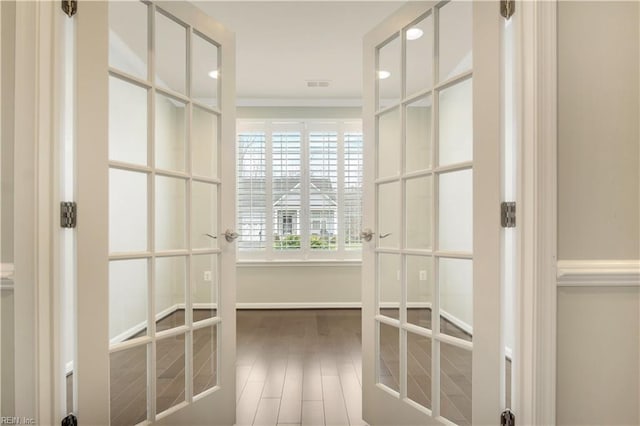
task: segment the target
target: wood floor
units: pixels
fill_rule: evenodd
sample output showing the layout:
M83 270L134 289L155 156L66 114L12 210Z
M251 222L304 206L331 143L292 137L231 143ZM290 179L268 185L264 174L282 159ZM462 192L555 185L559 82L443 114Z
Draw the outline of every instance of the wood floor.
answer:
M359 310L288 310L284 311L237 311L237 425L363 425L361 410L361 318Z
M338 426L363 425L361 407L361 314L359 309L337 309L333 310L238 310L237 315L237 356L236 371L237 425L334 425ZM144 420L146 416L146 350L139 348L117 353L111 358L112 424L131 425ZM441 374L441 414L459 425L471 425L471 352L442 343L440 352ZM160 412L184 400L184 336L178 336L158 345L157 378L158 394L156 404ZM407 338L407 396L420 405L431 408L431 340L409 332ZM198 332L194 340L194 384L197 393L216 383L215 358L217 353L215 327ZM382 324L380 330L380 382L398 391L400 380L398 329ZM430 310L409 310L409 322L430 327ZM442 332L470 341L472 337L448 321L442 320ZM182 311L160 321L157 327L166 328L171 325L183 323ZM385 315L394 316L394 311L384 311ZM212 313L206 312L201 315L208 318ZM507 377L511 371L507 362Z

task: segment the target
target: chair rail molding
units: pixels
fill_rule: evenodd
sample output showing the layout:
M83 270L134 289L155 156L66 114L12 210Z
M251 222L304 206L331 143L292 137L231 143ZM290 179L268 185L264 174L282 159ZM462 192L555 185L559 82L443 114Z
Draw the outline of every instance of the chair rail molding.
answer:
M558 287L576 287L580 286L599 287L640 287L640 259L636 260L562 260L558 261L557 270L557 283Z

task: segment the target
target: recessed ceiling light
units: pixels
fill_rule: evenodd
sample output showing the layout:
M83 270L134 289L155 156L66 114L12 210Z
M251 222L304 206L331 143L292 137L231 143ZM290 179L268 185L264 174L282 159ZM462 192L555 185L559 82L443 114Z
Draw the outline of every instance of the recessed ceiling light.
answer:
M379 70L378 73L378 78L382 80L382 79L386 79L390 77L391 73L389 71L383 70Z
M414 27L409 29L406 32L406 39L409 40L416 40L423 36L424 32L419 28Z
M219 71L217 70L213 70L208 73L208 75L213 79L217 79L219 75Z

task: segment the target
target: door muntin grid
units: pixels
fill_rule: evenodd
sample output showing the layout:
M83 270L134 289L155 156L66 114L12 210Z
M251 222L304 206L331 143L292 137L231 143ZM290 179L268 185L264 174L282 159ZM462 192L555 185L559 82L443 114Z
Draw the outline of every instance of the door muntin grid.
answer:
M220 127L222 112L217 108L221 87L221 46L192 26L152 3L113 2L109 4L110 30L110 81L119 88L120 106L127 106L126 97L128 88L146 92L138 101L144 98L144 126L132 136L128 134L126 114L115 115L120 110L110 107L110 174L118 173L120 185L112 188L110 198L118 208L110 209L110 229L114 230L113 240L128 238L126 232L118 231L125 223L125 231L139 235L132 244L110 244L109 263L118 271L127 261L137 264L138 299L144 299L144 319L138 317L133 331L120 328L110 333L110 353L112 369L119 354L136 349L145 351L144 379L148 397L143 404L146 409L143 417L127 419L127 422L154 421L218 389L219 356L215 353L204 361L194 353L195 336L207 335L216 341L201 345L207 350L218 352L222 319L217 304L219 300L221 251L218 247L220 212ZM172 379L184 381L182 400L162 398L163 377L160 368L167 359L164 348L177 341L182 343L182 376ZM124 301L131 303L131 289L122 285L127 276L125 272L112 278L120 278L118 300L110 282L110 321L127 313L117 307ZM129 205L114 201L131 191L128 176L137 178L137 193L129 194ZM123 13L135 20L135 31L128 31L118 19ZM185 34L168 42L157 22L163 22L162 28ZM161 58L171 55L171 49L178 49L182 61L170 61ZM201 61L193 46L215 57ZM166 321L166 314L179 313L177 321ZM112 391L112 410L118 406ZM129 211L138 203L143 211ZM132 213L138 222L131 226L130 220ZM119 98L110 94L110 105ZM207 71L207 77L193 75ZM165 52L154 56L154 49Z
M449 397L443 390L443 380L449 379L440 373L450 367L449 355L460 349L471 358L472 345L472 273L473 269L471 211L473 197L468 184L462 196L455 197L447 183L451 177L464 177L472 183L473 168L471 115L457 117L440 126L440 114L453 114L452 109L440 110L443 96L472 84L471 44L456 47L453 57L463 57L458 68L452 66L451 55L444 55L446 64L439 63L439 52L449 44L442 40L444 34L440 27L440 16L444 9L448 26L453 15L460 14L459 5L446 9L452 3L440 2L376 48L376 73L381 69L381 55L388 58L389 41L401 41L400 56L401 81L397 86L398 93L404 94L399 101L394 102L386 85L384 75L376 74L376 197L378 234L376 238L376 382L379 387L433 417L445 417L449 420L463 424L470 421L470 415L454 415L445 402ZM396 147L399 174L389 173L394 167L384 163L390 156L381 152L390 137L379 124L398 108L397 143ZM409 346L417 351L420 346L430 348L429 361L422 360L421 368L429 370L431 379L429 399L424 394L425 383L418 386L411 372L416 368L416 359L409 352ZM461 215L451 220L465 220L463 242L445 238L452 226L443 215L451 215L457 212L450 209L462 200L468 203ZM416 129L416 117L421 115L431 118L422 128L426 152L421 152L422 160L418 163L406 157L408 153L417 152L415 146L408 146ZM399 367L397 387L390 386L389 371L389 332L381 332L395 326L399 340L390 346L397 347ZM452 328L445 307L462 291L467 291L461 333L457 324ZM471 111L471 90L465 90L465 96L449 96L443 103ZM447 137L452 138L466 137L463 146L443 157L439 154ZM388 244L382 237L390 232L389 217L395 218L401 231L396 244ZM416 209L422 213L430 212L418 238L412 232L418 221L410 215ZM380 259L396 258L399 266L395 274L395 288L390 288L394 273L381 264ZM418 52L412 45L417 39L431 56L421 61L408 56ZM459 274L467 288L452 288L446 274ZM400 202L389 203L389 187L395 187ZM409 66L427 70L426 78L418 79L415 70L408 70ZM463 18L471 31L470 13L465 12ZM462 130L450 124L455 119L459 120ZM460 263L467 268L461 273L455 267ZM419 28L422 35L416 39L414 28ZM382 209L395 209L391 213L379 214ZM389 307L398 304L399 312ZM398 303L390 303L397 296Z

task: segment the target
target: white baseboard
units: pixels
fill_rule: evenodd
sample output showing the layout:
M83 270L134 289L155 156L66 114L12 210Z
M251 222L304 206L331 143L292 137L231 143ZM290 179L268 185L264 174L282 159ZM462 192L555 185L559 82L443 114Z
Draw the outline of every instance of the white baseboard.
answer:
M562 287L635 287L640 286L640 260L566 260L557 262L557 286Z
M110 340L111 345L125 341L147 328L146 322L142 322L124 331ZM168 307L156 315L156 322L178 310L185 310L185 303L179 303ZM193 309L217 309L217 303L193 303Z
M330 309L361 308L361 302L297 302L275 303L249 303L244 302L240 303L236 303L236 308L239 309Z
M441 314L445 319L453 324L457 327L464 331L466 333L470 335L473 335L473 327L470 325L463 321L446 311L441 309Z

